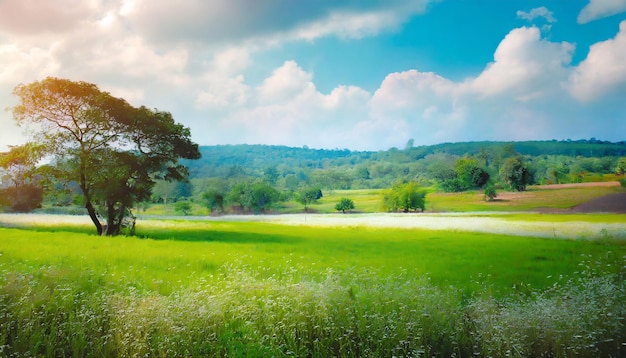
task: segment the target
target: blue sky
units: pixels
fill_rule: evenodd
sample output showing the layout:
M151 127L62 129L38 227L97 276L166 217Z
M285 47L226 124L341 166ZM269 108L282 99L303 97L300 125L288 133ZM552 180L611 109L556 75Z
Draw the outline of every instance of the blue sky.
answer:
M195 141L203 145L251 143L368 150L402 147L411 137L417 145L459 141L599 138L614 141L626 140L626 0L299 0L37 0L0 0L0 103L7 108L16 104L11 91L18 83L27 83L51 76L88 81L136 105L144 105L171 112L176 120L190 127ZM15 127L10 112L1 112L0 150L27 140L32 129Z

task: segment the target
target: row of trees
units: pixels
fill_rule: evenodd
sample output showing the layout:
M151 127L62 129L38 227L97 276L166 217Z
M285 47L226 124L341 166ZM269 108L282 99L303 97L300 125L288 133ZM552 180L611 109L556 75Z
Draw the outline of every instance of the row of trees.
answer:
M201 194L202 202L211 212L218 213L224 213L228 211L238 213L253 213L257 214L266 212L278 203L294 199L304 205L305 212L324 195L319 187L303 187L296 191L280 191L266 181L258 179L255 180L247 180L235 182L231 185L225 181L217 181L216 185L205 191Z

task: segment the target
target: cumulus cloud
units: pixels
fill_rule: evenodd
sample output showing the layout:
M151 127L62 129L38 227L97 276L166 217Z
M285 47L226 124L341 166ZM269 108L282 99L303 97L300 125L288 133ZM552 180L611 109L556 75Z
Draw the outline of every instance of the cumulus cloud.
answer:
M402 135L403 131L408 138L422 138L426 132L430 143L443 141L496 139L501 140L519 140L534 139L556 131L563 126L561 114L554 118L555 113L546 112L546 103L557 108L569 105L560 85L571 71L570 64L574 46L566 42L552 42L541 37L540 31L535 27L522 27L509 32L494 51L494 61L486 66L483 71L462 81L453 81L434 73L411 70L388 75L374 95L371 102L371 114L375 119L395 122L401 131L396 132L396 136ZM404 126L398 126L398 121Z
M626 21L622 21L619 27L619 31L614 38L605 41L599 42L591 46L587 58L579 64L571 75L566 86L574 97L582 101L591 101L608 93L621 89L626 89Z
M466 83L472 91L484 96L508 96L522 101L544 96L552 91L558 90L560 81L567 77L567 67L570 63L574 45L567 42L555 43L541 38L540 30L535 27L522 27L511 31L501 42L494 53L494 61L488 65L480 75Z
M532 22L534 20L537 18L541 18L545 19L548 23L552 23L556 22L556 18L553 17L553 12L542 6L543 7L534 8L527 12L521 11L517 11L517 15L518 17Z
M298 146L306 144L313 147L335 147L340 143L350 143L352 148L365 148L375 137L376 133L366 133L359 129L361 122L368 120L367 107L370 95L367 91L355 86L340 85L327 94L321 93L313 82L313 74L304 70L294 61L287 61L277 68L257 86L250 90L255 93L254 100L242 107L234 105L229 112L221 117L220 125L229 129L225 132L235 133L240 142L273 144L277 143Z
M579 14L577 19L578 23L583 24L602 18L621 13L626 11L626 0L590 0L590 2L583 8Z

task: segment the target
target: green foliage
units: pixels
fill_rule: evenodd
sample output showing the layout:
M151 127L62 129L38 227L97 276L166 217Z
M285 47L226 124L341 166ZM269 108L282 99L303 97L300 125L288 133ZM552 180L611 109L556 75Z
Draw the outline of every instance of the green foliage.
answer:
M227 203L231 205L237 206L240 212L247 212L252 211L257 214L264 212L271 208L274 204L281 200L281 196L279 192L268 183L261 180L252 181L251 180L236 182L225 197Z
M264 212L272 207L273 204L277 202L281 199L280 193L268 183L263 181L259 181L261 182L256 182L252 185L250 193L251 198L250 199L251 207L254 212L258 214Z
M492 184L487 184L484 189L484 196L486 201L493 201L497 196L497 192L495 186Z
M455 164L455 170L458 179L462 187L466 189L475 188L482 188L489 180L490 176L481 166L476 159L465 157L457 160Z
M222 213L225 211L224 204L225 197L224 193L216 189L209 189L202 194L202 198L205 206L212 212Z
M192 206L191 203L185 200L183 200L175 203L175 208L176 212L180 213L185 216L191 215Z
M514 156L516 157L511 157L506 160L500 170L500 175L503 181L511 188L518 191L524 191L527 185L531 184L532 176L526 163L521 156Z
M383 202L383 206L386 210L395 212L399 211L406 212L419 210L424 212L425 208L425 204L426 190L420 188L418 183L413 182L403 183L397 184L390 190L384 194Z
M188 176L187 167L178 163L179 158L196 159L200 157L198 146L190 140L190 130L174 121L171 114L142 107L136 109L123 100L101 91L93 84L49 77L43 80L26 85L18 85L13 93L20 98L20 103L12 109L18 124L32 124L36 129L34 136L44 152L55 156L60 180L78 183L83 196L85 207L99 234L103 234L103 226L99 218L98 207L107 222L105 235L118 235L134 204L149 199L156 179L181 181Z
M296 193L295 196L296 201L304 205L304 211L306 212L311 205L316 203L320 199L323 197L322 190L318 187L305 187Z
M355 208L353 200L349 198L341 198L339 202L335 205L335 210L340 211L344 213L347 211L352 210Z
M617 174L624 175L626 172L626 157L621 157L620 159L619 157L618 163L616 167L615 171Z

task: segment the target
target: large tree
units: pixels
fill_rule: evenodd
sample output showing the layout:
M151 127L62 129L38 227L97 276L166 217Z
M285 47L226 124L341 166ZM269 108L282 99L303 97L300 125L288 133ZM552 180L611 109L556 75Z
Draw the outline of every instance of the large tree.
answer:
M59 162L65 163L60 171L63 180L77 182L82 192L85 207L99 234L118 235L123 224L135 202L148 199L155 180L184 180L188 175L187 168L177 162L179 158L196 159L200 157L198 145L191 141L189 129L175 122L169 113L143 107L137 108L120 99L100 90L95 84L48 77L44 80L17 86L13 92L21 101L12 111L19 125L31 125L33 129L33 140L40 145ZM104 216L105 225L100 221L99 212Z

